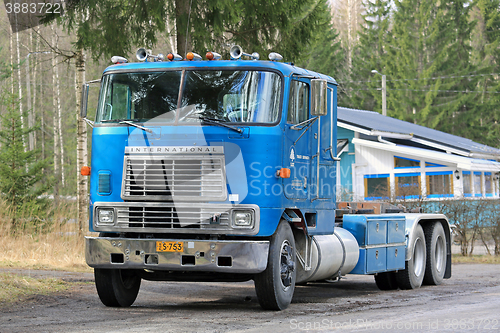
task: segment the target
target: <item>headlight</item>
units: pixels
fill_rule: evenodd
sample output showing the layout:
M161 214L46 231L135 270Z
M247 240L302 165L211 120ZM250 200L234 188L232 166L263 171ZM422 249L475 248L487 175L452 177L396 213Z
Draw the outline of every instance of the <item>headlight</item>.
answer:
M101 224L113 224L114 222L114 209L112 208L99 208L98 211L98 223Z
M254 214L252 210L234 210L232 213L232 223L234 227L249 227L249 228L253 227L254 221L254 217L253 219Z

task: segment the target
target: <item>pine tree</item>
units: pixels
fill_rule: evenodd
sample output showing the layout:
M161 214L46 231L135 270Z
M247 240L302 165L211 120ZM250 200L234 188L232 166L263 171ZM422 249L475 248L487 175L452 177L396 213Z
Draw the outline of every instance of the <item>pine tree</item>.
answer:
M75 31L77 35L76 48L90 51L94 59L108 58L114 55L128 55L134 45L151 47L158 43L158 36L165 32L167 40L172 34L176 36L176 52L184 56L188 51L195 50L202 55L207 51L215 51L228 54L228 44L240 44L246 52L264 53L272 50L280 53L287 59L297 61L302 51L307 49L323 21L327 8L327 0L281 0L270 2L266 0L250 0L244 1L222 0L141 0L137 1L119 0L88 0L70 3L65 16L61 21L68 31ZM44 21L49 22L56 17L48 15ZM167 27L175 27L175 31L167 31Z
M498 50L500 46L500 13L498 9L500 8L500 0L475 0L473 8L473 18L478 22L473 32L472 44L473 48L473 56L472 61L479 67L478 74L483 74L479 79L475 90L482 91L476 98L478 107L475 113L475 118L474 127L469 126L470 130L466 133L467 137L479 142L496 147L500 147L500 111L498 107L500 104L500 83L498 79L498 74L491 75L491 73L500 73L500 53Z
M396 3L393 32L388 56L385 62L388 74L388 114L412 122L460 135L460 128L454 120L460 111L467 112L473 108L473 96L460 92L474 89L474 83L466 78L460 78L474 71L469 62L470 47L468 43L472 24L468 19L469 6L462 0L445 0L437 3L431 0L412 1L404 0Z
M339 34L330 23L326 23L319 28L321 32L314 40L309 50L304 55L305 60L300 65L300 66L332 77L338 81L345 81L348 74L347 68L345 65L345 52L341 45L339 38ZM324 13L329 16L328 12Z
M46 165L46 161L35 161L37 150L30 151L24 149L23 137L37 129L22 126L19 110L19 102L16 96L11 94L6 93L3 97L1 103L5 110L0 117L0 125L3 129L0 133L0 143L2 147L0 151L0 195L10 208L12 219L12 225L11 230L15 233L23 226L19 217L26 213L35 213L43 207L44 201L38 197L47 190L47 187L41 186L39 183L43 176L42 170Z
M478 68L471 63L470 56L472 49L470 45L471 32L475 24L470 18L470 3L466 0L454 0L452 1L443 1L441 10L445 13L444 21L440 29L443 35L449 33L450 37L446 49L446 53L441 66L438 70L439 74L445 77L439 90L447 90L447 92L439 93L432 108L429 108L430 118L420 120L432 127L455 135L468 137L468 129L473 129L477 132L483 131L473 125L479 123L477 100L478 95L477 90L478 77L474 76Z

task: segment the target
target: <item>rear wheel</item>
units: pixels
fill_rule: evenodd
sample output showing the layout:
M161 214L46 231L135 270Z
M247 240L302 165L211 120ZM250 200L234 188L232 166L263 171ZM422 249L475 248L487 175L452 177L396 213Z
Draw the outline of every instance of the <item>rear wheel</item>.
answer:
M267 269L261 273L255 275L254 280L257 297L262 308L269 310L281 310L286 309L291 302L294 292L296 277L296 271L295 267L296 263L295 243L292 231L290 225L285 221L281 221L275 233L271 238L268 259Z
M442 223L436 222L428 225L424 228L427 248L426 247L427 253L426 269L423 283L429 285L438 285L442 283L446 268L446 257L447 253L446 246L446 238Z
M396 272L382 272L384 273L379 273L374 276L377 287L381 290L394 290L398 289L398 285L396 276Z
M421 286L424 278L426 267L426 242L423 230L420 224L416 226L412 239L412 243L409 245L412 250L411 260L406 261L404 270L400 271L396 274L398 286L402 289L415 289Z
M127 307L133 304L139 292L141 282L141 278L137 276L134 270L116 269L105 269L95 268L94 270L95 282L96 288L100 299L103 304L110 307Z

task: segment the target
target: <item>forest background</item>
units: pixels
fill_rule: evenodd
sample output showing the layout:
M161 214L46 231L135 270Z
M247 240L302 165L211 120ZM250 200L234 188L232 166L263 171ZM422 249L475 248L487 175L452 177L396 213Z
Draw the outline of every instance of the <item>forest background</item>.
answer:
M0 89L2 95L0 145L0 186L2 205L0 217L10 215L12 228L27 229L15 221L28 221L35 230L50 229L47 216L56 212L60 203L76 200L78 207L65 218L77 219L79 233L87 229L87 179L79 176L80 167L89 163L90 136L84 121L78 116L82 82L99 79L111 56L120 55L134 61L137 47L151 48L154 54L175 52L182 55L191 50L203 55L209 50L219 52L227 59L230 45L240 44L245 52L259 52L264 60L271 51L281 53L286 61L332 76L339 82L338 105L381 112L381 76L375 70L387 76L387 115L464 137L499 148L500 56L500 0L399 0L393 1L371 0L249 0L245 1L221 0L136 0L83 0L68 2L65 16L61 18L46 17L47 24L13 33L5 10L0 12ZM90 90L89 119L95 111L98 89L97 85ZM10 197L14 184L24 190ZM24 182L15 182L16 176Z

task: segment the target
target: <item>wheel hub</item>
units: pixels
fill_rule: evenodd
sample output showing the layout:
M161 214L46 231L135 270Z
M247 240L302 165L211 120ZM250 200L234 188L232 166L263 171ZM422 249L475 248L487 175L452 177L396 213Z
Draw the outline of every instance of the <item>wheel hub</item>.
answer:
M293 249L287 241L282 243L281 254L281 267L280 272L282 285L287 289L292 283L292 276L295 269L295 263L293 260L292 252L293 254Z

